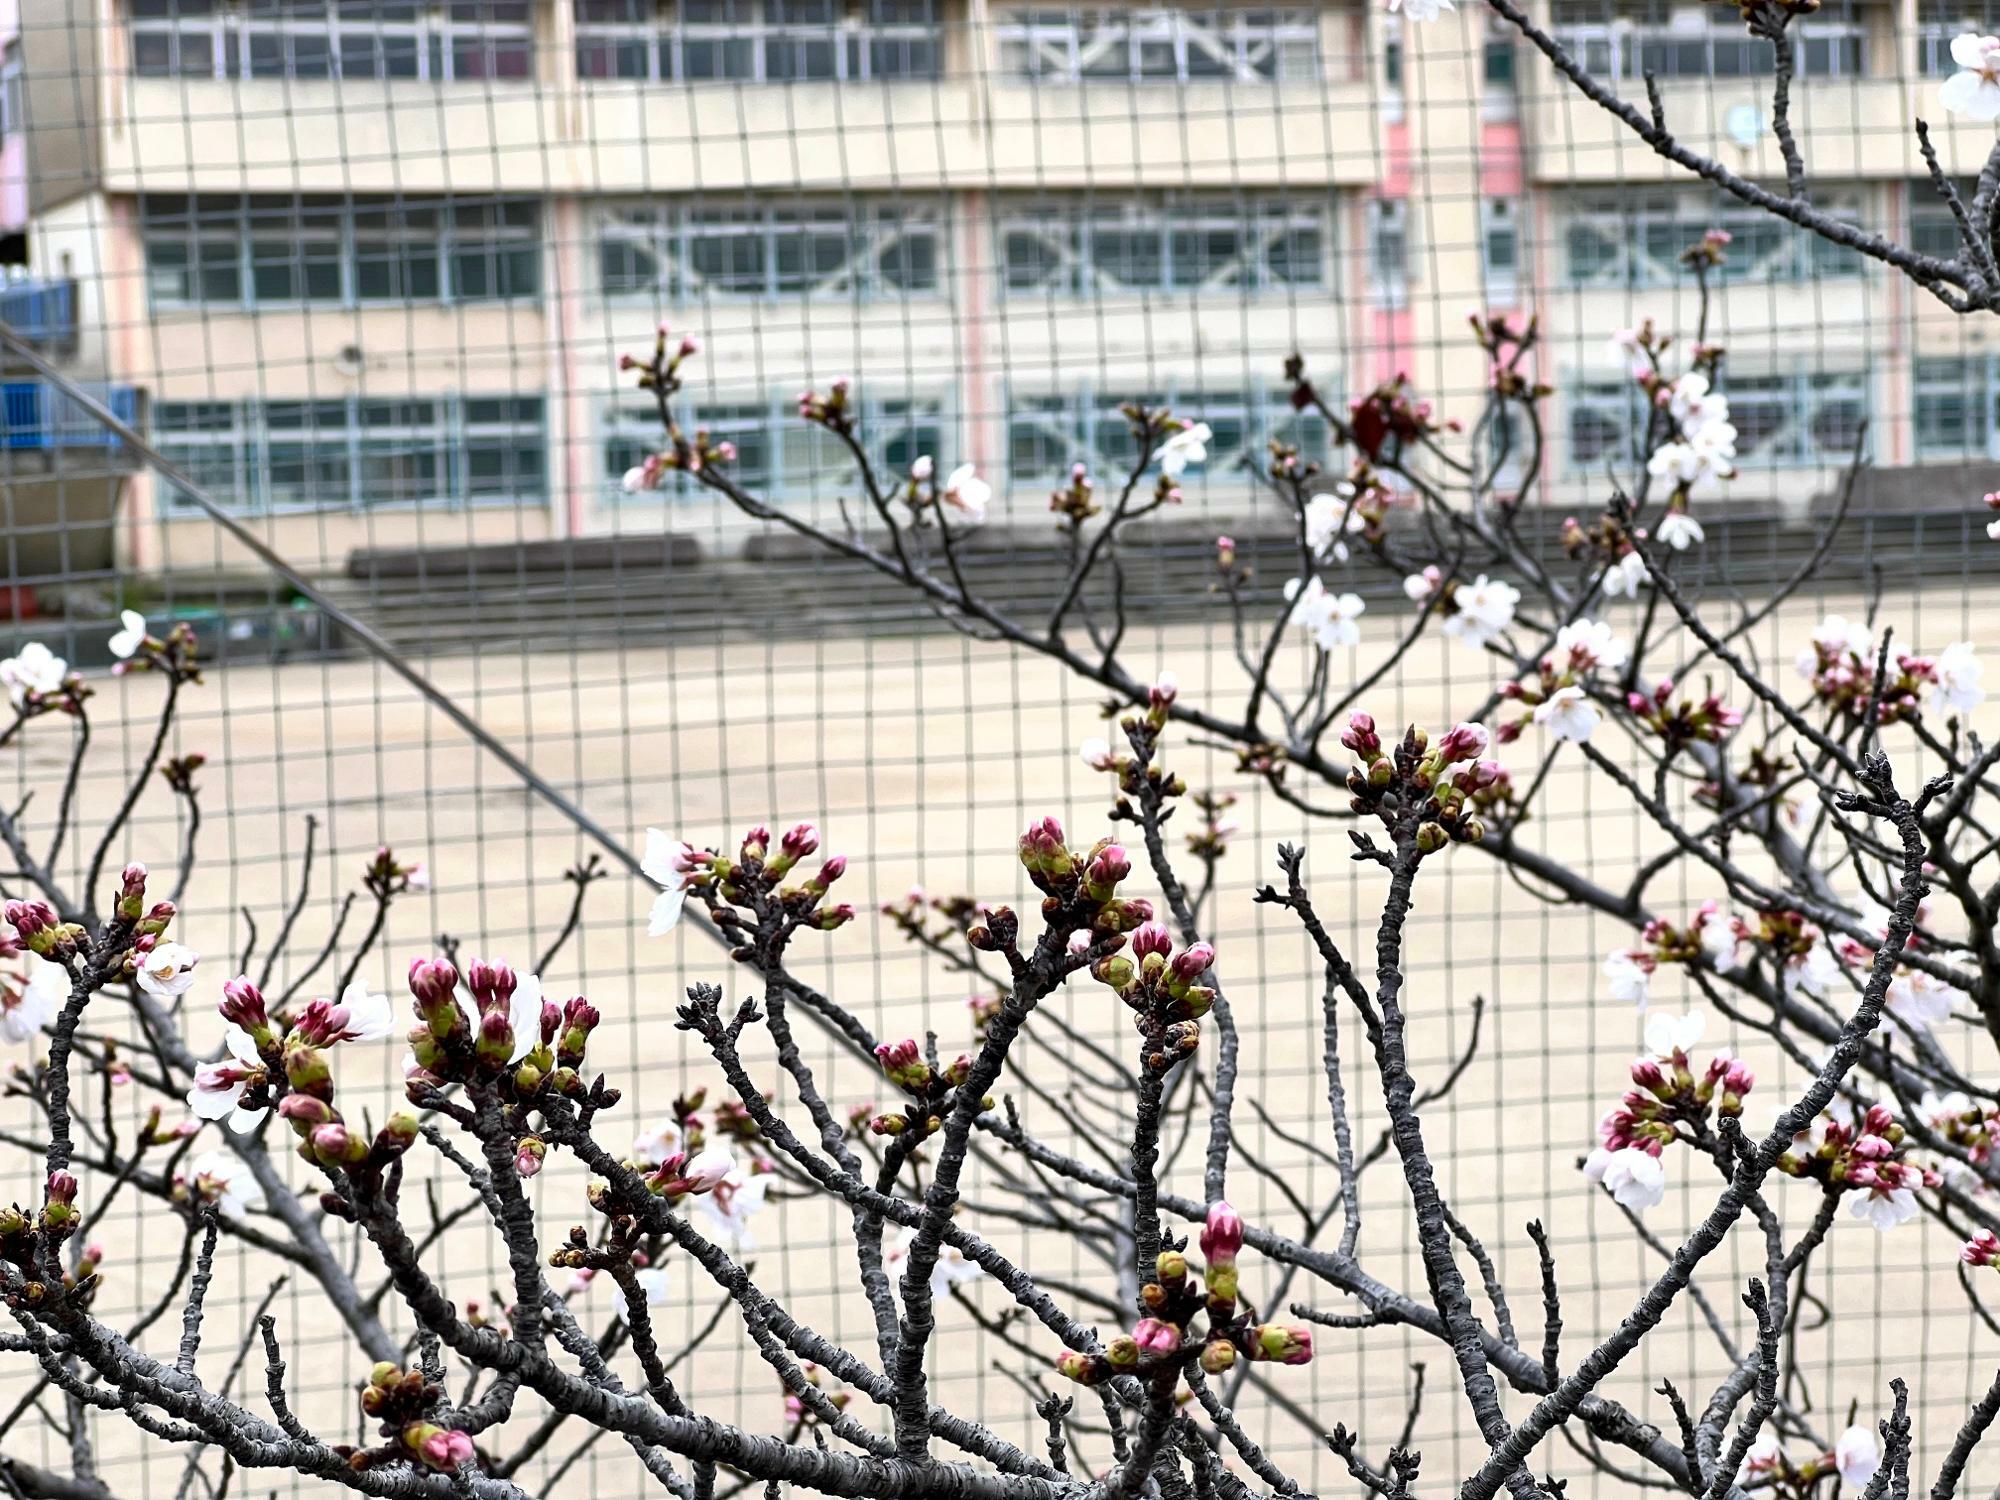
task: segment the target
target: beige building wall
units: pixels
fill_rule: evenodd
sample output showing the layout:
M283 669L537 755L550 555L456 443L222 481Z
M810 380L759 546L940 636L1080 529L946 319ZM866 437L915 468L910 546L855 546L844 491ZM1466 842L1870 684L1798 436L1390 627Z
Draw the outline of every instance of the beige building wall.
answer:
M1485 374L1464 325L1472 311L1532 310L1545 330L1544 373L1565 387L1624 378L1605 334L1649 310L1665 325L1692 319L1686 289L1579 289L1563 269L1565 217L1584 196L1685 180L1521 47L1511 96L1486 81L1484 18L1468 9L1416 27L1360 2L1316 9L1323 78L1305 83L1033 84L1003 70L987 7L950 12L944 77L932 82L666 85L579 79L570 7L537 5L538 76L531 82L456 83L134 77L117 0L75 0L98 7L76 34L101 71L75 138L56 135L35 166L55 179L87 159L94 190L42 208L36 255L71 266L89 292L78 371L135 385L154 403L534 394L542 398L549 470L544 501L454 512L335 512L261 519L271 538L329 569L354 548L591 534L677 525L671 506L617 497L606 469L619 350L643 347L659 314L703 336L696 401L766 399L849 372L882 397L936 399L947 439L996 475L1008 466L1008 403L1065 389L1277 391L1285 353L1301 347L1323 387L1357 392L1403 369L1455 419L1475 421ZM150 295L139 218L143 195L527 195L542 203L542 292L530 301L374 307L171 309ZM598 225L620 203L798 203L819 193L920 203L939 214L942 265L935 293L877 298L706 299L683 307L605 292L598 270ZM1322 287L1168 293L1008 294L1001 285L999 225L1057 193L1095 200L1222 191L1325 205L1327 270ZM1908 415L1919 360L1983 357L1990 343L1891 275L1873 269L1800 287L1750 282L1723 289L1710 316L1745 374L1849 368L1865 381L1877 459L1906 464L1918 457ZM1915 77L1913 0L1863 8L1870 76L1805 80L1798 115L1817 184L1853 198L1864 220L1906 233L1920 161L1905 122L1926 107L1936 81ZM1755 175L1782 176L1760 91L1745 81L1667 81L1667 115L1688 145ZM131 486L121 541L142 567L218 556L210 524L167 507L144 477ZM1803 509L1830 479L1827 468L1745 469L1731 496ZM1551 412L1546 496L1561 506L1586 500L1602 480L1566 453L1564 395ZM1512 214L1524 261L1504 289L1493 279L1488 240L1496 201ZM1955 171L1983 161L1991 131L1939 120L1938 146ZM1401 213L1407 251L1400 285L1382 271L1377 222ZM1247 503L1249 485L1212 485L1209 504ZM1039 479L1013 498L1037 513ZM1385 59L1401 47L1399 88Z

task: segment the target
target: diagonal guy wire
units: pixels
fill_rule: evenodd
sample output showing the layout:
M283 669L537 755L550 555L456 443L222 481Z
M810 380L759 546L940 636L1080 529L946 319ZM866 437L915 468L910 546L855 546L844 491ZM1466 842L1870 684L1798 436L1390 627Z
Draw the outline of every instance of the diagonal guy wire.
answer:
M644 879L639 857L409 662L378 632L326 593L214 499L199 481L164 455L140 433L43 356L9 324L0 319L0 344L135 452L160 475L171 481L219 526L338 625L529 788L634 875ZM724 941L704 914L690 911L691 922L715 942Z

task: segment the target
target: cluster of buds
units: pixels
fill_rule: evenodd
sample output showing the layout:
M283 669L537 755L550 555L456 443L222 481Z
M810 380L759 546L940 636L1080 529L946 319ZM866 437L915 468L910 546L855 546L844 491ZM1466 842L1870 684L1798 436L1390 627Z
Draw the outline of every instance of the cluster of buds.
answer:
M830 932L854 919L854 906L826 899L847 868L847 856L836 854L824 858L813 873L796 882L786 879L820 849L821 835L814 824L799 823L775 840L767 826L752 827L744 836L734 859L683 845L682 876L688 890L702 898L722 930L745 936L761 933L767 940L780 943L801 928ZM740 960L750 956L750 948L740 945L735 954Z
M1872 631L1832 615L1819 624L1809 645L1796 657L1797 668L1810 684L1813 699L1855 725L1872 712L1876 724L1915 722L1927 707L1945 711L1964 711L1983 701L1982 667L1969 643L1957 643L1934 655L1895 653L1883 675L1878 694L1876 681L1878 642Z
M1229 843L1240 831L1240 823L1227 815L1238 799L1232 794L1203 791L1194 794L1192 800L1201 815L1200 823L1186 834L1186 845L1191 855L1206 865L1213 866L1227 851Z
M787 1390L783 1405L785 1422L794 1441L807 1428L817 1425L820 1420L819 1412L794 1391ZM837 1411L844 1411L852 1399L852 1392L838 1385L829 1386L824 1372L816 1363L804 1362L800 1368L806 1382L824 1394L827 1404Z
M1415 395L1408 373L1400 372L1364 395L1349 401L1346 437L1370 464L1394 463L1405 449L1419 445L1443 431L1458 431L1457 421L1438 423L1432 401Z
M154 637L146 632L144 618L134 610L124 614L125 629L112 637L112 652L121 658L112 666L115 675L157 670L179 684L198 684L202 680L198 638L191 624L185 621L176 621L162 637Z
M1111 1339L1101 1353L1066 1350L1055 1361L1059 1374L1091 1387L1127 1373L1150 1380L1173 1381L1192 1363L1211 1376L1231 1370L1239 1358L1293 1365L1308 1364L1313 1353L1310 1328L1273 1323L1254 1323L1239 1302L1237 1258L1243 1242L1244 1223L1227 1202L1210 1206L1199 1242L1205 1264L1197 1283L1183 1251L1164 1248L1157 1257L1155 1279L1141 1288L1140 1299L1146 1313L1129 1332Z
M911 1108L874 1114L867 1126L875 1135L898 1136L915 1130L918 1140L941 1128L952 1093L964 1085L972 1072L972 1057L962 1053L947 1065L926 1058L924 1049L915 1038L877 1044L875 1054L885 1076L909 1099ZM987 1021L1000 1010L1000 1002L994 1001ZM993 1108L993 1100L984 1098L982 1108Z
M1824 932L1800 912L1783 909L1758 912L1756 926L1743 925L1740 932L1769 954L1777 968L1786 994L1801 992L1824 997L1840 972L1840 960Z
M618 367L621 372L636 372L636 386L642 390L661 390L670 394L680 389L679 370L684 362L699 352L699 342L690 335L674 341L668 321L663 320L657 325L655 345L649 355L644 357L628 353L619 356Z
M159 775L173 791L185 797L195 792L194 779L196 775L206 764L206 756L199 752L190 752L183 755L166 757L159 767Z
M648 356L621 355L618 369L636 373L637 388L657 393L665 423L666 447L649 454L622 476L621 487L627 494L659 489L674 471L694 475L734 461L737 453L734 443L719 439L703 426L690 435L672 418L668 402L682 387L681 366L700 350L698 341L690 335L674 341L667 322L658 324L655 345Z
M401 860L388 845L381 845L374 853L363 875L363 882L366 889L379 900L384 901L403 894L428 890L430 882L427 868L422 862Z
M1983 1108L1962 1092L1953 1091L1942 1096L1926 1093L1920 1103L1919 1113L1932 1132L1963 1152L1966 1159L1976 1165L1985 1164L1992 1158L1996 1142L2000 1142L2000 1108Z
M1126 748L1115 748L1103 737L1088 738L1078 749L1087 768L1117 775L1119 796L1112 815L1115 820L1137 821L1129 799L1135 797L1147 802L1182 796L1186 791L1186 782L1158 762L1157 752L1178 693L1178 680L1171 671L1163 671L1148 692L1144 713L1127 713L1117 720Z
M43 1278L50 1269L60 1268L62 1245L79 1230L83 1214L76 1201L80 1185L74 1175L63 1169L48 1173L39 1214L12 1204L0 1208L0 1259L17 1266L23 1275L19 1300L34 1306L48 1298L53 1290ZM58 1271L63 1287L87 1297L95 1288L94 1271L103 1251L92 1248L85 1251L84 1261L74 1276Z
M1531 723L1538 722L1561 739L1586 740L1602 718L1590 688L1599 673L1614 673L1629 663L1629 648L1607 622L1581 617L1560 627L1550 648L1539 661L1534 675L1502 682L1499 693L1505 700L1523 705L1531 713L1501 725L1496 736L1504 743L1513 743Z
M1679 262L1699 275L1710 269L1719 267L1727 260L1727 250L1733 238L1729 231L1716 227L1706 231L1701 238L1683 249L1678 256Z
M1843 1120L1824 1113L1796 1137L1793 1147L1779 1157L1776 1168L1788 1176L1815 1181L1830 1193L1855 1193L1853 1213L1885 1229L1907 1221L1917 1215L1916 1188L1937 1186L1942 1179L1936 1171L1908 1159L1909 1138L1887 1107L1876 1103L1857 1119Z
M47 902L14 900L6 902L0 913L13 933L13 952L23 949L45 959L64 964L73 959L88 937L87 930L80 924L62 922L53 908Z
M1004 995L975 994L967 997L967 1008L970 1014L975 1034L983 1037L991 1023L1001 1012L1005 999Z
M360 1394L361 1409L387 1441L371 1449L339 1448L351 1468L359 1472L397 1460L412 1461L439 1473L454 1473L477 1456L472 1436L461 1430L443 1425L437 1419L448 1401L442 1387L428 1380L420 1369L403 1369L391 1361L375 1364Z
M1031 824L1018 841L1017 854L1032 883L1044 894L1044 914L1052 917L1063 912L1094 933L1106 937L1130 932L1152 919L1152 905L1144 899L1119 897L1117 888L1132 872L1131 860L1122 846L1108 838L1097 841L1087 852L1069 850L1060 821L1046 815ZM998 907L967 933L973 947L988 950L1001 941L1000 927L1016 925L1012 912Z
M1128 423L1135 451L1156 460L1159 470L1148 510L1167 504L1178 504L1185 498L1178 484L1189 465L1204 463L1213 434L1208 424L1180 417L1167 407L1151 408L1137 401L1121 404L1118 410Z
M1066 484L1051 491L1049 509L1059 518L1058 525L1075 531L1103 509L1096 499L1094 484L1084 463L1077 461L1070 470Z
M283 1077L283 1095L276 1108L297 1135L299 1155L310 1162L373 1180L415 1143L419 1133L419 1119L408 1111L393 1112L373 1137L350 1127L335 1105L332 1074L325 1054L335 1045L356 1035L348 1008L325 999L314 999L301 1010L281 1043L263 1014L263 999L246 977L225 986L224 1013L248 1032L268 1064L275 1053L275 1073ZM238 1105L263 1092L266 1082L245 1068L246 1089ZM201 1089L220 1080L198 1077L197 1087Z
M1608 1117L1604 1130L1605 1144L1611 1149L1649 1138L1665 1143L1673 1138L1675 1123L1694 1125L1707 1121L1712 1110L1717 1118L1740 1117L1745 1097L1754 1086L1754 1074L1744 1062L1722 1053L1715 1054L1698 1076L1685 1049L1677 1046L1662 1058L1637 1057L1629 1068L1633 1086Z
M852 381L846 377L833 379L824 395L811 387L802 391L797 398L798 415L802 420L825 427L836 433L847 433L853 430L855 409L852 398Z
M1321 473L1321 465L1301 452L1297 445L1273 438L1267 442L1268 463L1267 468L1272 478L1280 482L1300 486L1308 484Z
M1716 900L1704 901L1684 927L1660 918L1651 919L1642 930L1642 947L1615 951L1605 964L1605 974L1612 980L1613 997L1643 1005L1648 998L1649 977L1662 965L1679 964L1708 967L1720 974L1736 968L1742 943L1750 932L1744 923L1724 911Z
M1567 556L1580 563L1618 563L1633 551L1629 531L1622 521L1607 511L1586 525L1573 515L1565 517L1559 529L1559 540Z
M1965 1241L1959 1252L1959 1260L1967 1266L1977 1268L2000 1266L2000 1237L1990 1228L1981 1228Z
M537 976L520 976L504 962L471 961L464 972L463 988L474 1004L470 1013L460 1001L461 977L452 963L440 958L413 961L408 980L420 1021L408 1033L414 1065L405 1080L412 1103L431 1104L447 1083L490 1083L515 1102L526 1104L543 1090L608 1108L619 1096L599 1079L586 1085L583 1074L589 1038L601 1020L600 1012L580 995L560 1006L544 999ZM539 1139L523 1135L516 1164L523 1176L536 1175L546 1151Z
M1164 925L1148 921L1133 934L1130 953L1114 952L1098 958L1091 968L1092 976L1109 988L1135 1013L1138 1025L1148 1044L1146 1066L1159 1072L1196 1050L1199 1042L1198 1020L1211 1009L1215 991L1200 982L1215 961L1215 950L1207 943L1195 942L1174 952L1172 939Z
M1414 808L1419 819L1416 838L1418 852L1429 855L1454 841L1478 842L1486 831L1480 811L1504 804L1511 796L1511 782L1506 769L1494 760L1480 759L1490 740L1484 727L1475 723L1459 724L1432 743L1426 731L1412 725L1392 752L1385 748L1371 715L1359 712L1352 714L1340 742L1357 757L1347 780L1355 812L1372 813L1391 829L1406 812Z
M1485 318L1475 311L1468 318L1475 339L1489 361L1489 389L1504 400L1535 401L1552 395L1553 387L1523 370L1523 364L1540 339L1538 319L1530 315L1518 329L1506 314L1494 314Z
M1685 696L1675 703L1673 680L1664 678L1649 695L1635 690L1627 693L1627 707L1638 724L1658 736L1671 752L1696 742L1716 743L1742 723L1742 711L1726 706L1711 689L1700 701Z

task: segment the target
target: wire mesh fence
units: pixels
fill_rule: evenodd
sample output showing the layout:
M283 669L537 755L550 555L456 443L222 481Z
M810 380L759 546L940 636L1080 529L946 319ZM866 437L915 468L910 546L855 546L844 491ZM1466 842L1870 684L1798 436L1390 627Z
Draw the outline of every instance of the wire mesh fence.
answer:
M344 975L361 929L345 901L380 844L429 867L428 893L397 905L361 972L394 994L404 962L444 941L530 960L566 927L578 863L605 850L567 807L631 852L649 825L719 841L754 823L816 819L855 860L863 919L826 946L826 990L874 1023L963 1034L967 983L864 915L922 889L1013 900L1015 834L1042 810L1089 827L1103 788L1075 759L1102 696L1044 663L951 632L908 595L733 513L690 483L629 494L620 481L657 441L654 412L617 369L663 322L700 342L689 392L694 420L733 443L744 479L800 515L839 517L855 464L795 414L799 389L851 377L877 465L973 462L997 490L966 566L1031 605L1061 572L1046 500L1074 465L1130 462L1124 403L1169 404L1211 425L1208 455L1130 551L1131 653L1204 684L1234 671L1229 627L1209 584L1217 532L1233 535L1273 610L1289 540L1247 472L1272 437L1324 453L1330 434L1290 404L1285 359L1303 351L1322 390L1357 393L1406 370L1446 417L1471 419L1490 373L1462 332L1468 312L1534 314L1554 403L1534 532L1551 552L1567 509L1595 509L1643 423L1611 332L1641 321L1728 347L1741 470L1695 574L1711 599L1768 592L1837 524L1825 574L1756 632L1762 655L1787 661L1823 611L1883 615L1925 642L1983 638L1995 557L1972 504L2000 475L2000 363L1987 332L1836 246L1730 204L1613 129L1508 31L1469 9L1422 29L1363 5L1074 8L913 0L32 0L0 9L0 318L27 350L0 357L0 505L7 545L0 646L40 640L93 676L103 795L143 759L158 700L149 678L99 676L119 610L192 623L213 666L173 732L173 752L207 755L201 868L183 924L216 970L243 954L312 989ZM1437 1147L1460 1213L1508 1237L1501 1277L1531 1301L1521 1223L1547 1221L1580 1328L1614 1324L1658 1260L1574 1171L1635 1025L1598 973L1619 933L1480 866L1451 872L1412 928L1419 1071L1459 1078ZM1249 900L1306 821L1209 748L1187 778L1241 798L1217 890L1216 942L1235 967L1254 1117L1238 1144L1276 1174L1247 1212L1310 1223L1335 1201L1318 1077L1317 969L1303 940ZM1919 246L1952 235L1909 132L1977 6L1827 3L1798 47L1803 117L1823 206ZM1930 1225L1905 1239L1836 1234L1812 1291L1844 1317L1801 1321L1808 1404L1836 1426L1901 1373L1936 1400L1916 1410L1920 1452L1948 1437L1992 1354ZM1540 18L1621 90L1652 73L1681 131L1749 176L1784 177L1767 116L1768 68L1725 6L1552 0ZM685 983L732 977L700 933L644 938L646 887L615 867L544 982L610 1017L634 1130L714 1071L671 1021ZM1434 1478L1481 1449L1425 1340L1378 1328L1326 1345L1293 1393L1301 1410L1336 1403L1377 1449L1403 1428L1417 1362L1433 1381L1412 1428ZM297 1402L339 1430L368 1361L295 1273L276 1249L232 1248L210 1307L244 1328L268 1305L286 1331ZM949 1310L948 1389L1024 1446L1040 1441L1021 1383L1046 1384L1048 1349L975 1282ZM758 1222L759 1277L830 1338L863 1338L868 1309L826 1273L845 1241L823 1202L794 1200ZM679 1276L662 1321L694 1354L701 1404L776 1429L784 1393L697 1280ZM1646 857L1646 831L1575 777L1542 804L1546 846L1612 880ZM131 1204L106 1216L105 1316L135 1320L182 1253L180 1226ZM1379 690L1383 723L1438 716L1499 680L1486 661L1442 641L1406 655ZM556 1435L516 1475L534 1493L636 1494L647 1479L623 1448ZM100 1472L115 1495L191 1494L188 1455L100 1423ZM67 1450L61 1407L25 1378L0 1385L0 1452L52 1464ZM1661 1379L1722 1370L1693 1308L1620 1381L1638 1411ZM1328 1494L1349 1483L1308 1417L1278 1409L1257 1436ZM438 1242L454 1295L498 1300L506 1266L473 1235ZM1073 1091L1026 1105L1051 1140L1094 1110L1089 1049L1062 1041ZM167 866L188 832L181 803L148 802L128 830L132 855ZM1389 1173L1368 1178L1369 1244L1418 1275ZM1715 227L1732 235L1706 330L1679 252ZM1312 858L1332 914L1362 923L1367 897L1320 826ZM536 1184L536 1207L557 1234L581 1215L578 1175L559 1168ZM880 1088L816 1035L807 1049L846 1106ZM1548 1461L1581 1494L1625 1490L1577 1442ZM47 777L68 752L29 741L8 749L10 785ZM1971 175L1990 145L1962 123L1941 131L1946 171ZM1398 598L1372 597L1366 653L1394 631ZM1871 461L1837 519L1833 497L1858 445ZM1116 1026L1079 999L1067 1019L1087 1038ZM8 1155L5 1191L28 1198L37 1168ZM1381 1110L1357 1098L1357 1131L1373 1142ZM482 735L547 783L539 795Z

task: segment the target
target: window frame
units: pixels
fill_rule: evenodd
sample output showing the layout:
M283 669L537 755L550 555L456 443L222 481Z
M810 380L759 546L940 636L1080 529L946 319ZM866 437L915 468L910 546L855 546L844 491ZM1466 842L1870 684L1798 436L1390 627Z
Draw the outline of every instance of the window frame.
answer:
M835 14L828 20L788 19L783 8L811 0L709 0L744 12L715 19L683 19L680 0L626 0L632 18L607 21L583 18L584 0L573 0L577 72L584 82L653 82L694 86L717 83L935 82L944 76L945 29L939 0L826 0ZM782 63L784 49L827 47L831 66L825 74L804 73ZM592 64L593 49L600 58L644 54L645 71L608 70ZM688 72L691 48L711 48L726 64L720 71ZM899 48L904 61L928 53L929 66L879 67L884 48ZM920 19L883 19L887 12L919 4L928 13Z
M205 0L164 0L165 15L138 15L128 0L126 14L132 75L139 77L306 83L339 81L529 83L537 79L537 43L533 0L444 0L444 4L399 4L399 0L281 0L283 8L266 14ZM380 44L387 39L408 39L412 65L408 73L392 70L385 61L393 54ZM164 67L144 67L142 38L164 37L168 62ZM488 67L469 71L460 66L460 47L471 37L488 59ZM183 55L187 39L205 38L209 57L206 67L190 67ZM318 43L325 68L301 72L299 65L301 43ZM367 51L377 62L365 70L350 68L350 41L375 43ZM500 72L491 64L504 50L520 57L520 72ZM459 11L514 12L518 19L459 19ZM262 62L275 51L285 61L275 70ZM380 12L407 8L408 20Z
M150 307L163 311L225 307L250 312L318 306L356 307L413 301L428 305L466 306L540 300L544 278L542 199L516 195L408 198L178 194L149 194L140 199L140 229ZM259 245L280 241L303 248L307 219L337 220L339 291L334 295L264 296L257 289L258 271L279 262L258 255ZM506 289L468 292L459 284L465 256L483 257L490 266L532 267L523 286L510 285L520 271L508 272ZM403 278L383 291L367 290L371 269L388 262L390 245L405 246ZM193 277L227 274L235 278L235 295L184 290ZM162 249L177 245L185 258L177 273L169 262L164 274L182 278L184 291L164 290ZM422 261L434 266L435 291L412 291L410 267ZM234 258L201 256L203 246L231 248ZM465 215L481 214L490 222L483 228L467 228ZM306 265L325 263L298 258L289 262L301 276Z
M1061 10L1033 6L1013 8L993 26L998 70L1004 75L1031 83L1059 85L1233 82L1258 85L1320 80L1325 69L1318 11L1293 7L1247 9L1225 6L1207 9L1166 5L1098 6ZM1149 60L1172 58L1171 68L1149 67ZM1114 66L1122 49L1125 64Z
M202 455L222 455L232 472L231 492L214 497L239 516L501 507L545 507L550 503L548 401L544 395L512 393L393 396L362 392L317 399L254 398L240 401L153 401L148 423L155 447L199 478L214 468ZM428 493L372 499L371 466L428 454L437 476ZM286 465L338 467L346 496L278 499L277 475ZM474 484L474 456L480 444L513 438L509 468L523 468L522 484L506 491L479 491ZM203 409L229 417L226 425L182 428L166 425L173 418ZM177 486L163 481L163 506L170 514L192 513L197 507ZM428 421L370 420L399 408L430 408ZM498 403L515 408L507 416L474 417L476 406ZM273 417L295 412L302 420L274 424ZM520 466L519 455L528 450L538 455L532 464ZM336 409L341 415L337 424L322 420ZM295 449L296 459L274 456Z
M747 199L694 206L633 202L601 205L597 213L597 286L604 301L614 303L646 300L764 302L809 297L848 297L860 302L906 301L943 295L948 233L946 215L928 200L802 200L764 204ZM697 245L757 241L760 286L748 287L706 277L696 266ZM787 275L786 246L795 238L802 247L818 240L844 239L845 255L822 275ZM920 285L900 284L883 269L888 257L908 247L928 244L929 275ZM652 258L657 268L650 280L612 276L608 256L619 248Z
M1336 290L1337 222L1330 193L1322 202L1247 194L1134 195L1117 197L1067 196L1009 204L993 221L993 261L1002 298L1065 298L1104 295L1180 295L1225 288L1247 295L1328 294ZM1107 236L1158 235L1160 276L1157 282L1139 284L1118 275L1118 266L1102 247ZM1318 236L1313 280L1290 279L1277 270L1272 252L1300 232ZM1191 235L1235 234L1237 253L1216 263L1203 253L1190 256L1181 246ZM1044 252L1040 274L1022 259L1017 277L1016 240L1037 242ZM1176 275L1189 260L1205 270L1196 278Z

